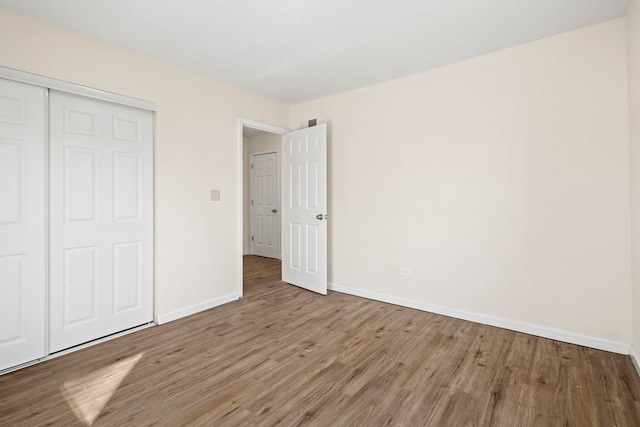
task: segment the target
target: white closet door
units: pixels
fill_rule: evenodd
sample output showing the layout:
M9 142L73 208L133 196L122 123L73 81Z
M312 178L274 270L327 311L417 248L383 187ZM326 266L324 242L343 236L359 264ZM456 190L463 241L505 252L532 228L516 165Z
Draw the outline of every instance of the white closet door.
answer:
M45 353L45 155L45 89L0 79L0 370L43 357Z
M152 321L153 286L152 281L153 226L152 209L152 113L137 109L52 91L50 102L50 352L55 352Z

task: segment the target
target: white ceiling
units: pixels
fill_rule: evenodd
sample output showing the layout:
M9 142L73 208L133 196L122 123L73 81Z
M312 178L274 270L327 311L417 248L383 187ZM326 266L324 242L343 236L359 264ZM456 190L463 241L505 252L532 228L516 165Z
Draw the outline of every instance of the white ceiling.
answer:
M35 16L88 35L159 59L288 104L312 99L385 81L555 34L624 16L630 0L179 0L0 0L0 5Z

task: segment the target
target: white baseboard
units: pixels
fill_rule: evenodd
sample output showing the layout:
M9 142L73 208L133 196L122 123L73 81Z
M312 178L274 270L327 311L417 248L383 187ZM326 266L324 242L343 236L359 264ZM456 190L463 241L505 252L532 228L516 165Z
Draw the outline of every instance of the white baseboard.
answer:
M157 316L156 323L160 325L185 317L222 305L240 298L240 294L236 292L222 297L207 301L184 308L173 312Z
M330 283L327 289L339 292L374 300L456 318L482 324L493 326L537 336L621 354L630 355L631 345L624 343L610 341L566 331L529 324L471 312L434 305L423 302L363 290ZM636 358L636 363L640 360Z
M633 364L638 374L639 377L640 375L640 358L635 350L635 349L632 345L630 348L630 356Z

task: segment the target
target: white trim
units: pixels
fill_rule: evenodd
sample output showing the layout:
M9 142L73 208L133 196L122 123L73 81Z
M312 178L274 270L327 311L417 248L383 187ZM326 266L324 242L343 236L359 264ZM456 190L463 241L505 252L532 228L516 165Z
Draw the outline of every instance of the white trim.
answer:
M152 233L151 237L152 251L152 264L151 279L153 288L152 315L153 319L157 319L158 311L158 295L159 293L156 278L157 256L158 251L156 242L157 230L157 199L156 195L157 187L157 151L156 147L157 137L157 114L152 114L152 124L153 128L152 133L153 137L152 144L152 208Z
M243 256L249 255L253 255L252 254L250 250L245 250L247 251L243 251Z
M44 323L44 346L45 358L49 353L49 349L51 348L50 329L51 312L50 279L51 278L50 265L51 258L50 253L50 245L51 237L50 230L51 226L50 191L50 184L51 179L50 170L50 129L51 125L50 110L50 92L45 88L43 88L45 105L44 106L44 128L45 132L43 144L44 146L44 171L45 175L44 188L44 225L45 235L43 251L45 273L44 280L45 292Z
M640 358L636 352L634 347L632 345L630 348L630 354L631 360L634 366L639 377L640 377Z
M276 126L256 121L248 119L239 118L239 122L240 130L241 132L243 126L257 130L259 130L271 133L279 134L281 135L292 131L289 129Z
M237 178L237 209L238 213L237 232L237 246L238 250L237 265L237 273L238 281L237 286L240 299L243 294L243 249L244 245L243 238L244 214L243 199L244 192L243 183L243 126L254 129L282 135L291 131L287 129L263 123L248 119L238 118L238 130L237 169L238 173Z
M237 285L238 293L242 298L243 292L243 261L244 239L244 189L243 185L244 159L243 155L244 151L243 128L244 124L244 120L240 118L238 120L237 167L238 172L237 185L237 210L238 214L237 233L237 247L240 254L237 261L237 273L238 281Z
M190 306L170 313L158 316L157 320L157 324L161 325L176 320L228 303L236 300L240 298L239 293L232 293L219 298L214 299Z
M568 331L534 325L466 311L449 308L412 300L329 283L328 289L334 291L415 309L469 321L524 333L550 339L626 355L630 354L631 348L629 344L605 340Z
M0 371L0 376L12 372L62 356L99 344L136 332L137 332L157 325L152 322L145 324L123 331L82 344L75 346L71 348L59 351L55 353L49 354L41 358L37 359L18 365Z
M77 84L51 78L6 67L0 66L0 78L42 87L95 99L112 102L145 110L153 111L157 111L157 107L156 103L140 99L114 93Z

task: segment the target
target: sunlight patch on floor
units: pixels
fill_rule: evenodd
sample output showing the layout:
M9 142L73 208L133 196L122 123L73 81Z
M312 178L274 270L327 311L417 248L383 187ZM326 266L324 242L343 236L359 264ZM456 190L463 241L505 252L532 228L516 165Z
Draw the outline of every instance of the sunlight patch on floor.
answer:
M61 386L61 390L68 404L78 419L86 425L92 425L103 410L120 385L142 357L144 353L143 353L124 359L104 368L98 370L80 378L71 380L66 382Z

